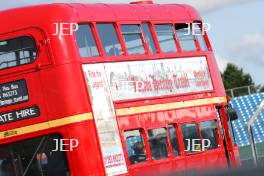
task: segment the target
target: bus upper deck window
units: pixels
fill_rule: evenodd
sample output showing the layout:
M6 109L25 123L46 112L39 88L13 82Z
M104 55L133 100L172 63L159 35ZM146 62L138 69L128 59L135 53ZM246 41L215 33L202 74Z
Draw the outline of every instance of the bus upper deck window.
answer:
M177 50L173 32L172 25L168 24L161 24L159 25L155 25L155 28L159 43L162 51L165 52L176 52Z
M81 57L90 57L99 56L98 50L96 45L95 40L90 27L88 24L82 25L84 24L80 25L79 26L77 33L76 31L76 36L79 49L79 54L80 52Z
M37 48L35 42L33 38L28 36L22 36L16 38L0 41L0 70L4 69L21 65L24 65L32 62L36 59L37 53Z
M98 25L97 23L97 28L100 39L105 53L106 53L107 56L113 56L122 55L122 51L121 46L118 39L116 32L116 31L113 24L109 23L99 23Z
M203 51L208 51L204 36L204 33L201 29L201 23L200 25L196 23L194 25L194 31L196 35L199 42L200 46Z
M148 24L147 23L143 23L142 26L144 34L144 36L147 42L149 49L151 53L156 53L156 48L154 42L153 36L152 35Z
M138 25L123 25L121 26L122 34L123 35L126 45L126 49L127 47L128 54L144 54L145 52L143 45L142 38L142 36L141 31Z
M166 129L164 128L160 128L156 129L152 129L148 130L148 140L150 145L151 153L153 160L156 160L168 157L167 137Z
M180 44L182 51L195 51L197 50L195 42L195 38L193 34L192 35L192 30L190 29L190 25L186 24L176 24L176 30L177 34Z

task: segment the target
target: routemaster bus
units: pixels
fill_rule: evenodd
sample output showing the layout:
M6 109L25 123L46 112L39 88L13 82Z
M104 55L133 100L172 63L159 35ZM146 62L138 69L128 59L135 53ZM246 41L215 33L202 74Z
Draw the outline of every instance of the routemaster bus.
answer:
M227 113L228 105L220 73L206 32L201 18L195 9L187 5L171 4L156 4L150 1L141 1L128 4L91 4L67 3L50 4L16 8L0 12L1 25L0 30L0 176L70 176L107 175L155 175L171 173L187 174L239 166L239 157L237 145L232 142L232 130L229 130L229 122L232 116Z

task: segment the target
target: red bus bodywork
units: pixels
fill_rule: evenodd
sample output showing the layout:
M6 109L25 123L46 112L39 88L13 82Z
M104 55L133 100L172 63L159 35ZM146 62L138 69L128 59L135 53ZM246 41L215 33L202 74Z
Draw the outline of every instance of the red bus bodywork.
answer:
M189 23L201 21L201 16L191 7L186 5L132 4L118 4L114 5L104 4L49 4L5 10L0 12L1 27L0 32L0 41L19 36L30 36L35 39L38 53L37 58L33 63L16 67L0 70L0 84L22 79L26 79L29 96L29 101L0 108L1 113L35 105L40 108L40 117L0 125L0 146L22 140L53 133L60 133L66 139L78 139L79 145L77 149L66 152L71 175L105 175L105 171L99 139L95 122L93 116L93 111L89 94L82 68L82 64L107 63L129 61L138 61L205 56L207 61L213 86L213 91L196 92L180 95L133 99L113 102L121 140L127 167L127 175L143 175L148 174L180 171L185 172L189 170L208 170L228 167L227 154L231 166L236 166L238 162L237 153L235 156L235 147L232 143L228 128L224 107L227 103L225 99L225 92L220 73L210 44L207 35L205 35L208 51L201 50L185 52L180 51L167 53L162 52L155 37L154 38L157 48L157 53L149 53L130 56L125 50L123 56L107 56L99 46L100 57L94 58L81 58L78 51L75 35L51 35L55 33L54 23L89 23L94 32L96 23L109 22L114 23L119 39L121 39L120 24L140 24L144 22L149 22L153 33L155 24L172 23ZM124 140L124 131L139 128L145 131L152 128L165 127L171 123L178 125L187 122L194 122L199 123L205 120L214 120L219 122L215 112L216 106L220 107L222 123L225 137L220 134L220 128L218 124L218 148L192 154L184 153L184 144L179 142L180 155L176 157L172 155L171 147L169 143L169 157L159 160L150 159L151 151L146 143L147 161L135 165L130 164L126 150L126 144ZM187 102L187 105L173 108L162 106L174 102ZM178 127L176 132L182 142L181 131ZM150 109L154 105L165 108ZM147 134L143 132L144 141L147 141ZM124 41L120 40L121 46L125 48ZM134 113L126 110L135 108ZM98 35L95 39L99 44ZM222 142L226 138L226 145Z

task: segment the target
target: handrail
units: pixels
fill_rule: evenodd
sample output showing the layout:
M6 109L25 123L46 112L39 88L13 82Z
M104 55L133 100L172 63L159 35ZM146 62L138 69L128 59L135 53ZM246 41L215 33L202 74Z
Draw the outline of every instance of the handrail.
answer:
M258 117L264 107L264 101L262 101L260 105L258 107L256 111L253 115L249 120L247 126L248 124L248 134L249 132L251 146L252 152L253 157L254 165L257 166L257 159L256 148L254 140L252 128L254 123Z
M226 93L230 93L232 98L237 97L235 94L236 91L239 92L239 90L245 90L246 87L247 89L247 94L245 95L250 95L254 93L255 93L257 92L253 90L257 90L256 86L254 85L248 85L249 86L234 87L236 88L228 89L227 88ZM252 88L254 89L251 89Z

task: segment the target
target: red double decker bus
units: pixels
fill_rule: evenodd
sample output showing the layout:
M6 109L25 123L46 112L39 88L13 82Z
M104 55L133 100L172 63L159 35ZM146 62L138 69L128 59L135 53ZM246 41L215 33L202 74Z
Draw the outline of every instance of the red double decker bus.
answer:
M202 21L198 13L191 6L174 4L166 5L153 4L151 1L126 4L54 4L17 8L0 12L1 29L0 34L0 175L9 176L50 176L125 175L141 175L154 174L200 172L237 166L239 162L237 146L233 144L226 113L227 101L220 73L207 35L202 26Z

